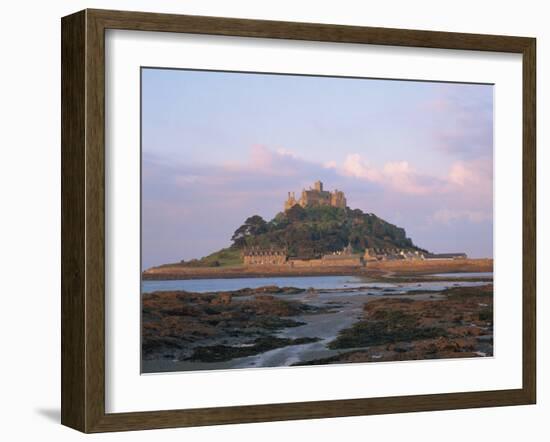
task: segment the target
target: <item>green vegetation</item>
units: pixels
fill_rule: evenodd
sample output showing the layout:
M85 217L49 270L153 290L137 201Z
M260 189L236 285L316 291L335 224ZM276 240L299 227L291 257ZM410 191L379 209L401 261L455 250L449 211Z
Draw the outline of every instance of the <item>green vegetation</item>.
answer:
M350 243L355 252L363 252L366 248L373 247L385 248L392 247L416 249L411 240L407 238L405 230L387 222L373 214L366 214L358 209L353 210L348 208L344 209L328 206L302 208L299 204L284 212L277 214L273 220L267 222L259 216L255 215L247 219L244 224L236 230L232 238L233 243L232 247L238 249L255 246L263 248L272 248L286 249L289 255L307 258L319 257L325 254L341 250Z
M242 264L242 250L251 247L282 249L286 250L289 256L310 259L341 250L350 244L354 252L361 253L367 248L399 248L418 249L406 235L405 230L387 222L373 214L366 214L358 209L343 209L330 206L324 206L303 208L297 204L290 209L277 214L269 223L258 215L251 216L233 233L231 246L220 250L205 257L180 263L180 265L192 267L213 267L236 266Z
M197 258L189 261L182 261L180 265L192 267L213 267L236 266L242 264L241 251L234 247L222 249L198 260Z

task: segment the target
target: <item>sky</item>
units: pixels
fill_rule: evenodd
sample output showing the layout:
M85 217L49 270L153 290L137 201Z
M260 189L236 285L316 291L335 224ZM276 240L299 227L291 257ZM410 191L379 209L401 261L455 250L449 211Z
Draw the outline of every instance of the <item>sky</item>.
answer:
M473 257L493 257L493 85L246 73L142 68L142 268L201 257L229 245L231 236L247 217L257 213L268 221L280 212L289 191L298 193L320 179L327 190L344 190L349 207L372 213L403 228L416 245L434 252L464 252Z

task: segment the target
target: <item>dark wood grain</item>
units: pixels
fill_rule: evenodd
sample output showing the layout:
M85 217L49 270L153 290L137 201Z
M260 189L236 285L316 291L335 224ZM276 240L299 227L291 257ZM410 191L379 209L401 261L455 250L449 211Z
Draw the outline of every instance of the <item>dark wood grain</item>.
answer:
M86 10L87 17L86 28L86 55L88 67L86 73L86 101L87 105L86 124L86 202L87 206L86 217L86 290L87 294L86 315L87 326L86 331L87 359L86 384L87 390L86 431L90 431L98 425L105 415L105 83L105 49L104 28L100 20L92 19L93 14Z
M115 431L299 419L528 404L536 401L536 325L535 321L536 243L535 70L536 41L532 38L316 24L234 19L116 11L86 10L62 19L62 423L85 432ZM523 57L523 384L520 389L344 400L111 414L105 414L105 135L104 33L106 29L120 29L333 42L520 53Z
M311 419L384 414L471 408L518 405L531 403L521 389L465 393L459 393L390 397L361 399L307 402L244 406L146 412L111 414L107 414L92 431L94 432L140 430L154 428L164 428L262 422L267 421L279 421L301 419Z
M530 399L531 404L536 402L536 41L532 38L523 50L523 307L523 388Z
M521 53L530 39L522 37L459 33L368 27L308 23L198 16L103 10L88 10L94 18L101 21L106 29L121 29L166 32L177 32L201 34L269 38L346 43L353 43L416 47L487 51L514 52Z
M83 49L85 38L85 12L79 12L63 19L62 36L62 97L62 108L61 205L62 256L61 271L62 280L61 315L62 324L61 337L61 352L62 396L61 419L63 424L82 430L85 428L85 411L86 403L84 374L86 369L85 324L85 204L84 192L85 166L84 154L85 150L85 53Z

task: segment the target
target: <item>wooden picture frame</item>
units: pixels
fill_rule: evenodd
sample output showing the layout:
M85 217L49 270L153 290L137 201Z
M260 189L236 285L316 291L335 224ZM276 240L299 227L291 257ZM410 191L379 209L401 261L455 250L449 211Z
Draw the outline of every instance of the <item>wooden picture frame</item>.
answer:
M99 10L85 10L62 18L62 407L61 416L62 424L84 432L98 432L334 417L529 404L536 401L536 321L535 298L536 270L536 126L536 78L535 67L536 41L532 38L302 23ZM105 410L105 78L105 29L152 31L347 43L501 52L521 54L523 67L523 270L523 385L518 389L306 402L109 414Z

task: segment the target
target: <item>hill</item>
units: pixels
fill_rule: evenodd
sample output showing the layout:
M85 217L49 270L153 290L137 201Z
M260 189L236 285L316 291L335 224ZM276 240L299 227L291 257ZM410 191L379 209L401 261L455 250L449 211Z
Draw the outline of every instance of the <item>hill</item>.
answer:
M323 255L339 251L350 245L355 253L363 253L366 248L397 248L419 250L407 236L405 230L390 223L371 213L364 213L358 209L343 208L328 206L304 207L295 204L292 208L277 214L271 221L266 221L259 215L250 216L234 233L231 239L232 245L203 258L181 263L193 267L210 267L235 265L240 262L241 251L246 248L256 247L268 249L285 249L289 257L298 257L306 259L317 258Z

